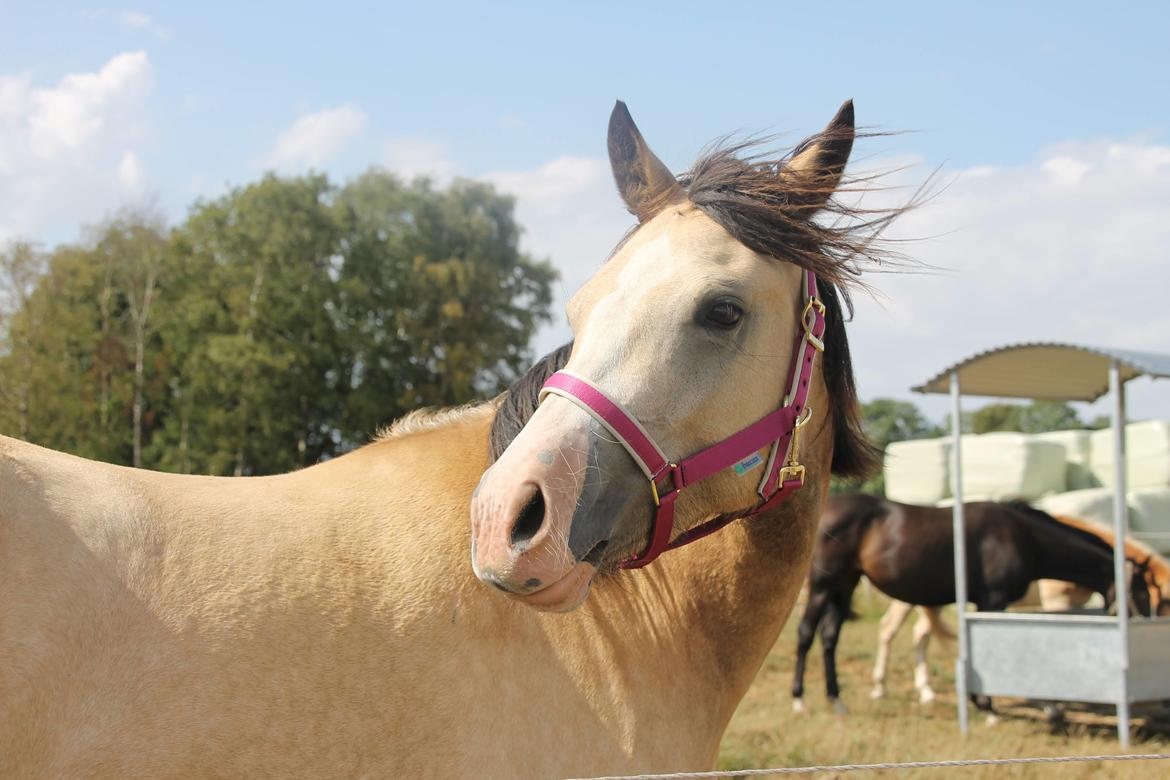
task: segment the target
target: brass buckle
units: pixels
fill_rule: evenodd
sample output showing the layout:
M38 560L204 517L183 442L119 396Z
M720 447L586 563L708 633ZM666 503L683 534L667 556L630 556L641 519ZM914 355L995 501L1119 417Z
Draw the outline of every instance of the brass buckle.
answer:
M799 461L798 457L800 429L806 425L811 418L812 408L806 405L801 415L794 424L787 462L778 472L777 490L781 489L784 482L792 480L799 480L801 486L805 485L806 469Z
M778 490L785 483L793 479L799 480L800 486L803 487L806 476L806 467L797 463L783 466L780 470L778 476Z
M812 344L817 351L823 353L825 348L822 340L814 335L813 336L812 330L815 325L816 319L815 315L811 317L810 316L814 309L823 317L826 312L823 302L816 298L809 298L806 303L801 315L801 320L806 339Z
M825 305L823 303L820 299L810 297L806 302L802 316L803 320L811 309L816 308L821 315L825 315L826 311Z
M649 481L653 500L655 507L660 507L661 505L660 497L655 479L650 477ZM673 482L676 471L677 473L678 465L674 463L668 463L668 472L671 476Z

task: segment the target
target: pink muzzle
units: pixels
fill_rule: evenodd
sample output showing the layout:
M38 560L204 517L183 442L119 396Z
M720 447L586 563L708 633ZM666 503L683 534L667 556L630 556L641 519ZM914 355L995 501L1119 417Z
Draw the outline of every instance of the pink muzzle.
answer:
M665 551L693 542L718 530L737 519L755 516L791 497L805 482L805 469L798 461L798 431L808 420L811 412L806 403L816 353L824 350L825 308L818 296L815 273L806 270L803 281L804 303L801 318L801 331L794 354L789 388L782 407L720 442L677 462L670 460L638 421L587 379L564 370L556 372L543 384L540 399L552 393L568 399L593 417L617 438L649 480L651 497L655 509L649 544L642 552L620 564L623 568L640 568L652 562ZM716 473L759 457L758 451L770 445L770 454L757 491L761 500L747 509L719 516L686 531L671 539L674 529L675 502L683 489Z

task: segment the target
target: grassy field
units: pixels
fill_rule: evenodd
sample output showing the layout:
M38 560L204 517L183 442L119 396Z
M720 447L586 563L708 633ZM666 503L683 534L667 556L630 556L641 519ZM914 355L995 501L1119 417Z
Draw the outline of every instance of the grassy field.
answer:
M1071 712L1066 725L1055 728L1043 721L1038 710L1021 701L997 700L1002 722L990 726L972 709L972 731L965 740L958 732L953 684L954 647L931 643L933 686L940 698L928 708L918 704L912 685L911 619L897 639L891 654L886 700L872 701L869 694L878 623L885 602L880 595L864 594L860 588L853 604L861 617L844 625L838 651L838 667L843 700L851 712L843 717L832 713L825 700L819 640L810 654L805 693L806 713L799 715L792 713L790 691L798 610L793 616L736 713L722 742L719 769L733 769L877 762L1120 753L1109 710ZM854 773L843 778L916 777L952 780L979 778L1170 778L1170 761L1103 764L1098 763ZM1132 752L1170 753L1170 727L1159 714L1139 715Z

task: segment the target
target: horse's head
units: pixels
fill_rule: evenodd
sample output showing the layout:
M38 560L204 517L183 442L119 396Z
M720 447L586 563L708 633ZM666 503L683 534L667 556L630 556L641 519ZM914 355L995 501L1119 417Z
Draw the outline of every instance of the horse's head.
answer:
M1136 607L1141 614L1149 616L1162 617L1170 616L1170 583L1164 580L1166 563L1156 553L1148 552L1143 560L1132 557L1128 559L1134 569L1133 576L1140 579L1141 590L1145 593L1145 611L1141 611L1144 605L1135 598L1131 608Z
M1144 567L1145 575L1151 599L1151 612L1158 617L1170 616L1170 568L1165 559L1151 551L1147 556Z
M639 225L566 307L575 342L564 370L584 380L622 408L668 456L683 457L708 447L775 411L784 401L809 319L805 269L820 271L834 306L837 300L829 282L842 278L824 270L842 258L829 238L843 236L812 220L838 187L854 138L852 104L846 103L825 130L801 145L781 163L739 159L729 150L704 157L686 178L676 179L648 147L623 104L618 103L610 117L608 145L615 183ZM567 395L547 394L501 456L484 475L472 499L473 563L477 576L532 607L561 611L573 609L587 597L594 574L646 549L657 499L645 470L600 420ZM676 535L721 514L743 511L760 502L759 486L772 446L679 492L673 526ZM807 376L813 423L801 437L799 456L808 467L810 490L819 491L827 480L834 441L820 371ZM849 362L842 350L826 359Z
M1149 617L1163 614L1160 605L1160 598L1155 597L1151 590L1150 563L1151 559L1139 560L1128 556L1125 562L1125 575L1129 583L1126 606L1128 615ZM1116 591L1116 584L1112 583L1103 595L1107 609L1110 614L1117 614ZM1159 611L1154 612L1155 605Z

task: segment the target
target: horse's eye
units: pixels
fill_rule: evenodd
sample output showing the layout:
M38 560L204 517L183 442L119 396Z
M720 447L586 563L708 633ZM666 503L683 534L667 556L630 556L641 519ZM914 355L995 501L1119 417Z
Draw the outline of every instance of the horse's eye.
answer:
M726 329L730 329L739 323L743 315L743 311L741 307L731 301L720 301L711 306L706 313L706 322L715 327Z

